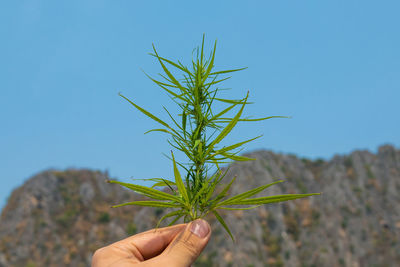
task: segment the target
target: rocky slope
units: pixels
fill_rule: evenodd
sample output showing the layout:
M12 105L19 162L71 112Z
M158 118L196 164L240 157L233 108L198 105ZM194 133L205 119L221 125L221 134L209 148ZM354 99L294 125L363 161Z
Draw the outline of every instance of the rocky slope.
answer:
M259 160L232 165L226 178L237 176L236 184L231 188L234 194L279 179L286 181L268 189L266 194L322 192L321 196L265 206L251 211L226 212L224 216L236 238L236 243L232 242L226 234L212 218L208 218L214 229L211 241L195 266L395 266L400 260L400 151L391 146L382 146L376 155L366 151L356 151L346 156L336 156L329 161L300 159L292 155L278 154L266 151L259 151L249 154ZM109 209L110 204L131 201L140 197L117 186L105 183L107 174L96 171L78 170L55 171L51 170L36 175L12 193L0 217L0 266L89 266L92 253L97 248L130 235L153 227L163 211L158 209L131 207Z

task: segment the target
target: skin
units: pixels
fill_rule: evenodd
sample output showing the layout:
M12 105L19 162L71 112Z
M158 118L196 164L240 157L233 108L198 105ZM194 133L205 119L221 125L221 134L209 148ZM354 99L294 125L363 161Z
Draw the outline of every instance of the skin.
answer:
M207 244L211 235L211 230L209 224L203 220L199 219L190 223L150 230L127 238L97 250L94 254L92 260L92 267L150 267L154 266L183 267L188 267L195 261Z

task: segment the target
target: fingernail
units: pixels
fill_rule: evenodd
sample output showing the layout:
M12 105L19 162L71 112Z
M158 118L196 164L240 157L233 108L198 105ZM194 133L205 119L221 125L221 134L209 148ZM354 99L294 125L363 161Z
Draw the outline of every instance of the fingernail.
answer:
M200 219L196 219L198 220L193 221L190 226L190 231L194 234L201 238L203 238L207 236L210 231L210 227L208 223L204 220Z

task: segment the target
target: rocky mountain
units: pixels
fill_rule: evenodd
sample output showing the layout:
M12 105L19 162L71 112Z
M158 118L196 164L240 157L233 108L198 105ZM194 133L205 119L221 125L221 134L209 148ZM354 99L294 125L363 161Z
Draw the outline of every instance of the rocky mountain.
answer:
M391 146L387 145L379 148L376 154L365 151L355 151L349 155L333 157L330 161L301 159L293 155L278 154L267 151L259 151L247 154L259 160L231 165L226 178L237 176L236 184L232 187L232 193L236 194L254 187L280 179L287 181L267 189L266 194L322 192L320 196L264 206L250 211L226 211L224 216L237 240L234 244L213 218L207 218L213 228L212 240L194 266L370 266L397 266L400 262L400 151ZM89 266L92 253L98 248L127 236L154 227L163 210L130 206L111 209L110 204L132 201L141 197L118 186L105 183L108 174L97 171L69 169L65 171L50 170L37 174L12 193L0 216L0 266L36 267L41 266Z

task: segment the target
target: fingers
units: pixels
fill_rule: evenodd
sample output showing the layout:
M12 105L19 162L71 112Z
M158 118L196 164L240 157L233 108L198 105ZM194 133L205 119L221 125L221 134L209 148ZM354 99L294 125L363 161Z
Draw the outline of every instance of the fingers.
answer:
M145 260L160 254L171 242L177 235L179 233L185 229L186 224L179 225L163 228L155 229L135 235L97 250L92 257L92 267L118 266L119 267L136 265Z
M186 224L177 225L163 228L150 230L127 238L111 245L115 247L122 247L130 252L141 261L152 258L160 254L171 242L179 233L185 229Z
M199 219L189 224L183 224L165 228L155 229L139 234L130 237L110 245L97 251L93 258L92 266L131 266L137 264L141 266L160 266L183 267L189 266L195 261L209 241L211 234L211 230L209 224L203 220Z
M191 265L197 258L203 250L207 244L210 238L211 234L211 230L209 224L205 220L199 219L194 221L187 225L184 231L180 232L162 254L145 262L144 266L160 266L183 267L187 267Z

